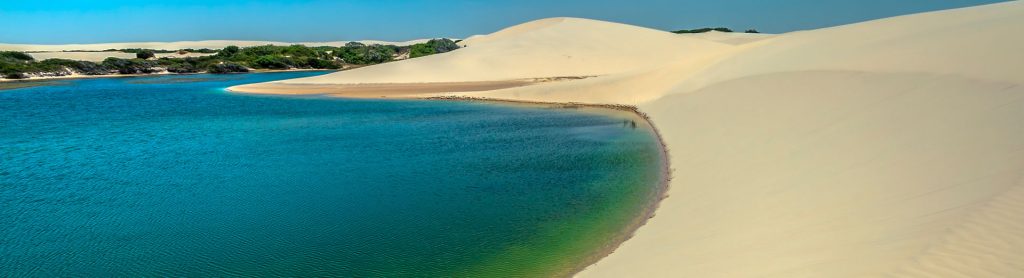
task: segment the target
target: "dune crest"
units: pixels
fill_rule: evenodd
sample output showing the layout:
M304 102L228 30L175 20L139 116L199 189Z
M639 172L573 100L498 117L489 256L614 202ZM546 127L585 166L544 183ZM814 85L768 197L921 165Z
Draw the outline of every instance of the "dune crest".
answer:
M1024 51L1024 2L1012 2L889 18L844 26L761 37L687 36L619 24L572 18L543 19L466 41L468 47L449 53L322 76L279 82L296 86L307 84L412 83L493 81L552 76L593 75L597 77L493 90L466 92L433 92L426 96L463 96L532 101L598 103L637 105L658 127L669 150L674 173L667 197L651 220L609 256L579 273L584 277L780 277L931 276L1024 277L1024 146Z

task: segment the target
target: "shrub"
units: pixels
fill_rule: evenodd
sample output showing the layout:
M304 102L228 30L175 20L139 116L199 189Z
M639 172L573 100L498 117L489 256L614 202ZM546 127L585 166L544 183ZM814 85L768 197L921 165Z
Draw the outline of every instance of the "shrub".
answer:
M310 57L311 58L307 58L304 64L309 67L316 69L336 69L340 67L333 61L319 59Z
M30 55L26 53L22 52L12 51L0 51L0 59L14 60L19 61L34 61L34 58Z
M153 68L156 64L149 61L138 59L124 59L109 57L102 62L103 66L111 70L116 70L118 73L123 74L152 73L157 71Z
M15 72L11 73L4 73L3 76L4 78L11 79L21 79L28 78L28 76L26 74L18 72Z
M274 55L281 54L281 47L270 45L264 45L260 46L247 47L240 50L240 54L257 57L259 56Z
M210 65L207 69L209 73L218 74L230 73L234 73L249 72L248 68L241 65L234 63L227 62L223 63L215 64Z
M410 47L410 58L415 58L434 54L435 50L429 45L425 43L415 44Z
M755 29L749 29L744 32L746 33L761 33Z
M292 45L285 47L281 50L281 54L294 57L313 57L318 56L316 51L310 48L303 45Z
M240 48L236 46L232 45L228 46L227 46L219 52L218 53L219 56L230 57L235 55L239 53L240 52Z
M433 39L427 42L433 47L435 53L443 53L458 49L459 47L455 42L451 40L446 38L440 39Z
M707 28L693 29L685 30L687 29L681 30L672 31L670 32L678 34L699 33L704 33L712 31L727 32L734 32L731 29L723 27L718 27L714 28Z
M415 44L410 47L410 58L415 58L439 53L443 53L451 51L460 48L454 41L444 38L442 39L433 39L425 43Z
M198 68L191 64L186 63L182 63L180 64L174 64L167 67L167 71L169 72L176 73L195 73L200 72Z
M151 50L143 50L136 53L136 58L141 59L148 59L153 58L155 57L155 53Z
M288 69L292 63L286 58L281 56L269 55L264 55L257 58L250 63L253 67L257 68L274 69Z

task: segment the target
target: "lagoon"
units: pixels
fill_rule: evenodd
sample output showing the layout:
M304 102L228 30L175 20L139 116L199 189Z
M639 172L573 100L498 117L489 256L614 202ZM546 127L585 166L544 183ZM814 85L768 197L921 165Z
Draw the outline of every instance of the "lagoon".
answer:
M547 107L449 101L351 99L240 95L223 91L228 86L317 75L320 71L226 75L196 75L68 80L55 85L0 91L0 275L5 276L462 276L484 277L568 275L618 244L647 214L661 195L662 156L657 138L650 130L622 125L625 116Z

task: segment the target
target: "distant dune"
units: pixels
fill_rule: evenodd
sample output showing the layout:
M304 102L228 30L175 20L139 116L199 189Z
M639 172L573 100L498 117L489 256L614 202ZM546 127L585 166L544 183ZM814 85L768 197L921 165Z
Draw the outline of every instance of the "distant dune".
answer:
M72 51L76 50L95 51L99 51L111 49L119 49L138 48L164 50L176 50L189 48L196 49L206 48L213 49L220 49L230 45L242 47L273 44L274 45L285 45L300 44L308 46L342 46L351 41L315 42L285 42L263 41L221 40L208 40L204 41L153 42L135 42L113 43L84 44L43 45L21 44L6 44L0 43L0 50L15 51ZM355 41L367 44L388 44L402 46L426 42L430 39L420 39L416 40L401 42L394 42L369 40Z
M574 18L555 18L531 22L463 41L467 48L448 53L315 77L277 82L272 86L357 86L364 83L418 83L423 86L550 77L597 76L492 90L438 93L438 87L418 96L451 95L534 101L635 104L657 125L669 150L674 171L667 199L662 202L651 221L610 255L578 275L586 277L856 277L863 276L1024 277L1024 69L1024 2L1005 3L898 17L838 27L776 35L707 33L682 35L619 24ZM232 88L239 91L266 85L256 84Z

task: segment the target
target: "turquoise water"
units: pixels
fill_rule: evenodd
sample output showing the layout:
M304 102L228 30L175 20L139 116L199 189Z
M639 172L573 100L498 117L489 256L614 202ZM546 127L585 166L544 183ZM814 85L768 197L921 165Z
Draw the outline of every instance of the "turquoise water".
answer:
M73 80L60 85L0 91L0 276L511 276L564 275L613 242L649 205L656 193L660 155L654 137L646 130L623 127L621 118L557 109L440 101L390 101L236 95L222 91L227 86L321 74L312 72L231 75L203 75Z

